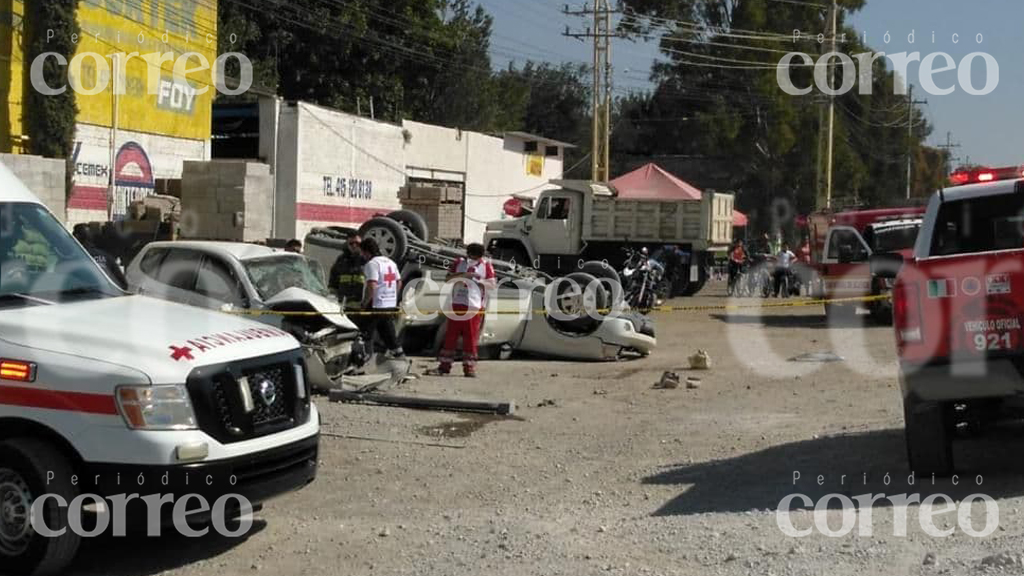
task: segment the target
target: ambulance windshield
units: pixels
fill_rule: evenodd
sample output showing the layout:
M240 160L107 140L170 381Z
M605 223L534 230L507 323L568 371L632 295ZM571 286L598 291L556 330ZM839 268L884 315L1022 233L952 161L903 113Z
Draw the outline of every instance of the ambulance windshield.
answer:
M90 256L62 225L42 206L31 203L0 203L0 299L9 301L18 297L32 297L44 300L59 299L66 296L91 294L115 296L122 294L104 274Z

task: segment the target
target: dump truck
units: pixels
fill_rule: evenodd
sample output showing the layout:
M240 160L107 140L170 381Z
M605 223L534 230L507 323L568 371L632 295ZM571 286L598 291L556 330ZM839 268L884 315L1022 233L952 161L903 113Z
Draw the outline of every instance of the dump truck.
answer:
M546 190L539 195L532 210L522 209L508 219L487 223L484 242L495 258L534 268L551 275L560 275L581 271L596 275L604 268L603 277L610 277L609 272L620 269L627 255L626 249L654 251L665 246L673 246L686 257L683 263L689 275L681 294L692 295L703 287L713 263L712 250L728 247L732 243L733 195L707 191L699 200L620 200L613 185L588 181L556 180L551 182L557 189Z

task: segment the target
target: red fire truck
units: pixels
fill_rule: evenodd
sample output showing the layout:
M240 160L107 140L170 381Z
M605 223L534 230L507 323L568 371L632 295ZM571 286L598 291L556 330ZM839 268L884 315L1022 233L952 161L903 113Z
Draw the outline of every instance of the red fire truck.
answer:
M930 200L913 254L907 259L891 254L872 257L872 268L877 275L897 278L893 290L894 326L904 410L906 443L910 467L920 474L946 474L954 470L952 439L965 433L982 431L1002 418L1019 418L1024 412L1024 331L1022 327L1024 286L1024 167L977 169L955 173L952 181L958 185L938 191Z
M869 258L875 254L896 252L908 258L913 249L925 209L921 206L902 207L835 212L821 212L813 214L808 218L812 264L816 277L811 284L812 296L824 299L844 299L886 294L891 290L891 280L878 278L870 272ZM856 303L825 303L825 313L830 318L853 318L861 305ZM872 317L881 322L888 323L891 317L891 303L886 300L865 303Z

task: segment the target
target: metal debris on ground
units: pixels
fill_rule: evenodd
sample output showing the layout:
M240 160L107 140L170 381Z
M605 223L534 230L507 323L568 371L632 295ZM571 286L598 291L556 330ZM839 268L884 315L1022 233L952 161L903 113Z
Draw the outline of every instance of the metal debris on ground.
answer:
M661 378L654 386L655 389L675 389L679 387L680 383L680 378L678 374L670 371L665 371Z
M375 393L362 393L339 390L330 391L329 398L331 402L357 403L418 409L426 409L456 412L471 412L504 415L514 415L515 407L514 402L477 401L390 395Z
M789 359L792 362L814 362L818 363L839 362L844 361L844 358L831 352L820 352L818 353L809 353L797 356Z

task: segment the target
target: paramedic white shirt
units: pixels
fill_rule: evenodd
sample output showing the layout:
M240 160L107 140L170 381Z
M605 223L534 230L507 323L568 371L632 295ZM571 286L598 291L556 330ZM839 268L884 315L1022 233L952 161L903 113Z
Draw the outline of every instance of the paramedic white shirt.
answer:
M372 300L373 309L386 308L393 308L397 306L398 294L398 284L400 279L397 266L392 260L384 256L379 256L370 260L364 267L364 275L367 282L374 281L378 284Z

